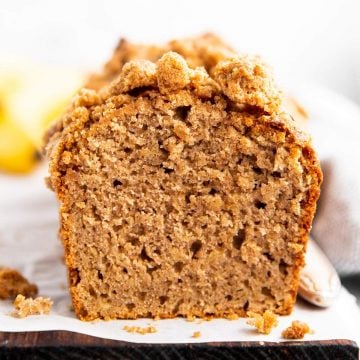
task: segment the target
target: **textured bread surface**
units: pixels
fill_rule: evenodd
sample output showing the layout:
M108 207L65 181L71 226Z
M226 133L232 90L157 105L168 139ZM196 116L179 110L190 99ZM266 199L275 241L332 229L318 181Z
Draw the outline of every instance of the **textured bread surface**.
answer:
M138 46L122 41L102 73L93 76L87 85L76 97L66 113L48 132L49 186L55 191L60 203L60 236L64 245L74 309L82 320L147 317L168 318L179 316L218 317L245 316L248 311L259 313L270 310L278 314L289 314L295 301L300 270L304 263L306 244L316 206L322 174L308 136L301 132L289 115L282 110L281 96L266 65L258 58L237 55L217 37L206 35L199 38L171 42L163 47Z

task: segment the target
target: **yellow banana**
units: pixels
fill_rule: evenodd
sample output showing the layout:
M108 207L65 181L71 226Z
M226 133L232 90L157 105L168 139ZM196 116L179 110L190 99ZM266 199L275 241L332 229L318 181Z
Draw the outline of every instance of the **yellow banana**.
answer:
M41 66L18 64L12 63L8 64L0 64L0 172L21 173L27 173L33 170L39 159L37 155L42 145L43 134L51 121L60 116L72 95L81 84L83 80L82 74L64 69L57 69Z

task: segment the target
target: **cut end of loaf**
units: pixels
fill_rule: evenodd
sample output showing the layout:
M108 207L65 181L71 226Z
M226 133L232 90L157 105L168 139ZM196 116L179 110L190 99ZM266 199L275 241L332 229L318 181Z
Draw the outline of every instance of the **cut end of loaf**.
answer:
M217 43L206 38L182 47L177 43L171 42L157 62L141 59L128 62L111 73L108 64L103 76L111 83L94 90L84 90L49 135L50 182L61 204L61 238L64 244L72 297L77 315L83 320L148 317L170 318L175 316L222 317L233 315L245 316L248 311L260 313L268 309L280 314L289 314L295 301L300 269L303 265L307 239L319 194L321 173L318 162L306 136L298 131L289 116L281 111L281 99L266 66L256 59L236 56L225 46L208 46L203 54L201 42ZM121 57L118 53L125 44L120 44L115 53L119 62ZM202 63L203 68L195 68L192 63Z

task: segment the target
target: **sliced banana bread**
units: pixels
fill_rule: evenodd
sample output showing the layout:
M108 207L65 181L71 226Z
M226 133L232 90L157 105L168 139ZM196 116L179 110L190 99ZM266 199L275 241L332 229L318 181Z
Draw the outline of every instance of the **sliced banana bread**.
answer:
M307 240L315 210L322 176L319 164L308 136L301 132L288 114L283 112L281 98L268 69L259 58L236 54L219 39L209 34L199 38L171 42L164 47L138 46L122 41L104 70L90 79L86 88L80 92L67 111L48 133L49 185L55 192L60 204L60 236L64 245L74 309L82 320L122 318L152 317L169 318L178 316L221 317L271 310L279 314L289 314L295 301L300 271L303 266Z

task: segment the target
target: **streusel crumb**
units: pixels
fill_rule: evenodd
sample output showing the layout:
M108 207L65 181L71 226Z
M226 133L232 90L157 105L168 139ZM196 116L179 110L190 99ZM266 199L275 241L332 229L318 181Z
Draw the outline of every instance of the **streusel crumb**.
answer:
M306 333L311 333L311 330L307 323L296 320L291 322L291 326L287 327L282 333L282 337L286 339L303 339Z
M48 315L50 312L52 304L53 306L53 301L49 298L38 297L34 299L32 298L26 298L22 295L18 295L14 302L14 307L15 309L12 314L14 317L23 318L32 315Z
M266 310L262 315L251 311L247 312L247 315L250 319L247 320L247 324L253 326L257 329L259 333L265 334L269 334L271 332L272 328L277 327L278 323L277 317L272 311Z

